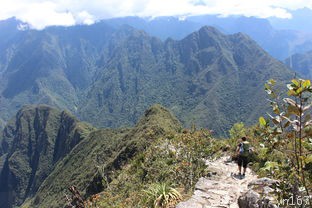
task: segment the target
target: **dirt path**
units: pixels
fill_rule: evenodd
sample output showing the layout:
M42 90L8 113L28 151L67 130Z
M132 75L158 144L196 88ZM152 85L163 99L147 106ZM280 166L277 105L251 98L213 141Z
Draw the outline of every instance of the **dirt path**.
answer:
M178 208L238 208L237 201L239 197L243 192L247 191L247 187L248 183L257 178L251 171L250 169L247 169L246 177L241 180L232 178L231 174L238 172L236 163L230 162L228 157L222 157L214 161L207 161L208 169L214 174L210 177L206 178L202 178L197 182L193 196L188 200L180 203L175 207Z

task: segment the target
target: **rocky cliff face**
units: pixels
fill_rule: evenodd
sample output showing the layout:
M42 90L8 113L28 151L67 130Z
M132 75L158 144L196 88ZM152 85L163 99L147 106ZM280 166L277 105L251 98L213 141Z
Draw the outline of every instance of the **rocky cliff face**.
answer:
M285 60L286 65L290 67L294 70L298 72L300 76L301 76L305 79L312 79L312 51L310 51L305 53L299 54L295 54Z
M61 159L87 135L90 129L88 125L81 123L67 112L57 110L47 106L28 106L19 111L13 120L8 123L3 132L2 138L0 141L0 164L2 164L0 167L0 207L10 208L16 205L20 205L27 197L31 197L38 189L41 184L54 168L57 162Z

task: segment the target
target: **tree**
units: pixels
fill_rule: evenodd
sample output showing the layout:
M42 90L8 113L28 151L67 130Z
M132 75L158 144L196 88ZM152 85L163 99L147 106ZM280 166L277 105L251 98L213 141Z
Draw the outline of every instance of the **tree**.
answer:
M288 158L284 164L280 163L273 163L278 164L285 170L288 170L287 174L280 174L282 181L285 186L290 182L292 186L292 193L296 196L301 194L300 190L301 186L304 190L306 196L310 196L311 190L312 189L311 176L307 168L312 161L311 155L312 151L312 131L311 108L311 101L312 89L310 80L294 79L287 85L288 91L287 93L289 97L281 99L281 93L275 89L276 82L273 80L268 81L265 85L266 92L270 95L271 99L270 102L274 113L269 115L271 123L262 117L259 118L259 122L264 131L262 135L267 145L271 150L274 149L283 153ZM312 206L311 199L310 197L310 206Z
M236 139L240 138L244 136L246 136L247 131L243 122L239 122L241 123L235 123L231 129L229 131L231 140L232 139Z

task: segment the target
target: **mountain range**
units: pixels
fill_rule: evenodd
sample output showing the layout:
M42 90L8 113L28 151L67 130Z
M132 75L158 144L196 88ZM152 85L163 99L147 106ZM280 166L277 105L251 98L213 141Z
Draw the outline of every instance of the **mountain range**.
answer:
M266 103L262 89L266 80L273 78L280 80L287 80L292 76L292 72L280 62L274 59L249 37L241 33L226 35L214 28L206 26L180 40L167 39L163 41L144 32L128 26L123 26L116 28L103 22L89 26L57 27L50 27L42 31L30 30L15 32L2 45L0 65L0 99L1 103L0 110L1 120L6 121L19 109L25 104L46 104L69 110L81 120L89 122L98 127L117 127L133 125L148 106L159 103L171 109L186 126L193 124L212 129L220 135L225 135L230 127L235 123L241 121L252 124L260 114L266 111Z
M208 25L216 28L226 34L232 34L240 32L245 33L253 39L272 56L282 61L295 53L302 53L312 49L312 33L308 25L300 28L294 27L294 25L306 25L297 23L300 22L305 22L301 20L307 16L312 15L312 11L308 10L304 16L299 10L292 20L268 19L254 17L236 16L221 17L217 15L204 15L187 17L182 19L175 17L159 17L152 19L144 19L137 17L126 17L103 20L106 23L114 27L124 25L128 25L145 31L149 34L160 38L164 40L171 38L178 40L182 39L189 34L196 30L198 30L202 27ZM298 22L295 24L288 25L286 24L292 21ZM300 16L301 18L295 18L295 17Z

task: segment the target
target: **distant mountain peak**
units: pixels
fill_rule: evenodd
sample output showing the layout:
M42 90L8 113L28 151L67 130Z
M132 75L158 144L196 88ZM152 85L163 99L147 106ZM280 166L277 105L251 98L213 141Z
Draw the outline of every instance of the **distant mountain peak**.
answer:
M21 31L29 29L29 24L20 20L15 17L11 17L11 18L4 20L0 20L0 27L1 29L10 30L21 30ZM1 35L1 30L0 33Z
M200 28L198 32L200 33L204 32L218 35L222 35L224 34L220 32L216 27L208 26L204 26Z
M4 20L0 20L0 25L6 24L7 25L18 25L19 23L23 23L22 22L14 17L12 17Z

